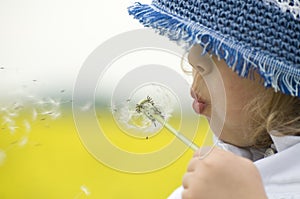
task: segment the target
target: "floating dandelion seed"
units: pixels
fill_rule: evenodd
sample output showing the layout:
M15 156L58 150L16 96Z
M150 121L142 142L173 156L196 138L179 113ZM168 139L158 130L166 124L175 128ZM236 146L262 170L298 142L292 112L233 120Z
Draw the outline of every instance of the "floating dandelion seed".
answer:
M37 118L38 113L37 113L36 109L33 109L32 114L32 119L34 122Z
M91 102L87 102L86 104L81 107L80 108L81 111L87 111L91 109L92 105L92 103Z
M88 188L84 185L83 184L80 188L85 195L88 196L91 194L91 193Z
M84 194L87 196L89 196L91 193L88 188L84 185L82 185L81 187L80 185L80 189L81 191L73 198L76 199L77 199Z
M35 103L39 105L44 105L46 102L44 100L40 100Z
M51 118L54 120L60 117L61 115L61 113L60 112L56 112L56 113L51 114Z
M25 136L19 141L18 145L21 147L25 146L28 142L28 138L29 137Z
M18 112L14 112L6 111L7 115L11 117L18 117L19 116Z
M6 112L7 111L7 107L2 107L0 110L2 112Z
M31 127L30 123L26 120L24 120L24 126L27 133L31 131Z
M7 123L10 124L14 124L15 123L10 117L4 116L3 117L3 121L2 125L7 124Z
M59 107L60 105L60 104L59 100L56 101L55 99L49 98L49 103L55 106L55 107Z
M13 108L11 109L15 110L19 110L23 108L24 108L23 104L16 102L15 101Z
M38 109L33 109L33 120L36 120L38 114L39 115L45 116L39 120L45 120L49 117L54 120L60 117L62 113L61 114L60 107L61 103L60 100L52 99L53 98L49 98L47 99L38 101L37 104L40 105L36 108ZM65 101L67 102L62 102L64 103L68 103L71 101Z
M0 149L0 166L3 165L4 162L6 158L6 154L5 151Z
M44 115L50 115L54 113L51 111L44 111L39 114Z
M16 129L20 127L16 126L8 126L9 131L10 129L11 134L15 133Z
M118 110L116 105L114 103L113 105L109 107L109 108L112 113L116 113Z

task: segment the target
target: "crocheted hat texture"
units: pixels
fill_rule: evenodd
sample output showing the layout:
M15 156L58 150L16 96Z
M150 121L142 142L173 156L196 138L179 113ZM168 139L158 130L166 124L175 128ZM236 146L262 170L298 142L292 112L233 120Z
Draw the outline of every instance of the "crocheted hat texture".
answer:
M221 59L224 59L229 67L241 76L252 78L253 72L257 71L263 79L265 87L272 87L277 91L294 96L300 97L300 5L299 0L153 0L151 5L146 4L136 3L132 6L128 8L128 12L141 22L144 26L153 28L158 31L161 35L165 35L171 39L188 48L196 44L200 44L203 48L203 54L208 52L217 56Z

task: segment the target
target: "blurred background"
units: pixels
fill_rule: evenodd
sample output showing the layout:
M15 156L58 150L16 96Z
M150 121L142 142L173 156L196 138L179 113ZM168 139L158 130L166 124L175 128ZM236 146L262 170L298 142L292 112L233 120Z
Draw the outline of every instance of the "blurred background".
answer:
M124 171L111 167L98 159L85 147L78 134L72 113L72 95L74 83L82 65L93 50L109 39L121 33L141 28L140 24L127 14L127 7L135 1L122 0L99 1L89 0L55 0L51 1L39 0L1 0L0 5L0 150L0 199L28 199L43 198L47 199L106 198L165 198L176 188L181 184L182 176L193 153L189 148L168 164L151 171L137 173ZM150 137L145 134L145 138L128 136L111 121L107 121L105 128L111 129L105 134L111 143L126 151L130 151L137 154L158 151L175 138L164 130L156 136ZM211 145L211 140L208 124L204 118L199 118L199 126L193 139L199 145ZM92 101L81 105L81 111L85 112L93 107ZM111 107L101 107L94 107L100 109L111 110ZM180 118L174 119L174 127L179 122ZM159 158L167 158L168 154L163 154ZM111 151L104 151L109 156ZM98 120L102 121L101 117L96 116ZM111 155L111 159L119 158ZM138 161L134 164L144 164Z

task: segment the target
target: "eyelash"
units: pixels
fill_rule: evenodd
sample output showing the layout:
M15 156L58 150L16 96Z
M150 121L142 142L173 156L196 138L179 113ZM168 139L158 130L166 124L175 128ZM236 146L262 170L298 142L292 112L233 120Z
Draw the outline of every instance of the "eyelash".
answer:
M203 67L199 65L198 64L195 68L197 71L198 69L198 72L202 73L201 74L206 72L206 69Z

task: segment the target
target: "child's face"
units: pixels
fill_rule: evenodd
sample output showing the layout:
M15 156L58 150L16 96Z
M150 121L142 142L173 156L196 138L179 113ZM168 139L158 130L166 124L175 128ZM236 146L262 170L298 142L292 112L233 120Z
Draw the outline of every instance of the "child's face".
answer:
M212 104L211 103L213 97L215 101L222 100L226 100L226 114L225 123L219 138L226 142L239 146L249 146L253 144L249 140L251 133L247 127L247 122L250 116L243 111L244 106L251 100L261 92L263 92L264 88L259 82L240 77L227 66L224 60L219 61L214 55L212 59L215 64L210 64L209 58L201 56L202 49L198 45L193 47L189 53L188 58L190 63L193 67L193 79L194 79L191 90L192 95L195 99L193 106L196 113L203 115L210 119L212 107L216 105ZM224 88L212 87L208 88L207 83L204 79L210 78L209 80L213 79L212 83L221 80L214 74L216 74L214 70L218 70L221 75L223 81L226 97L223 98L217 95L218 92L209 92L209 89L219 90Z

